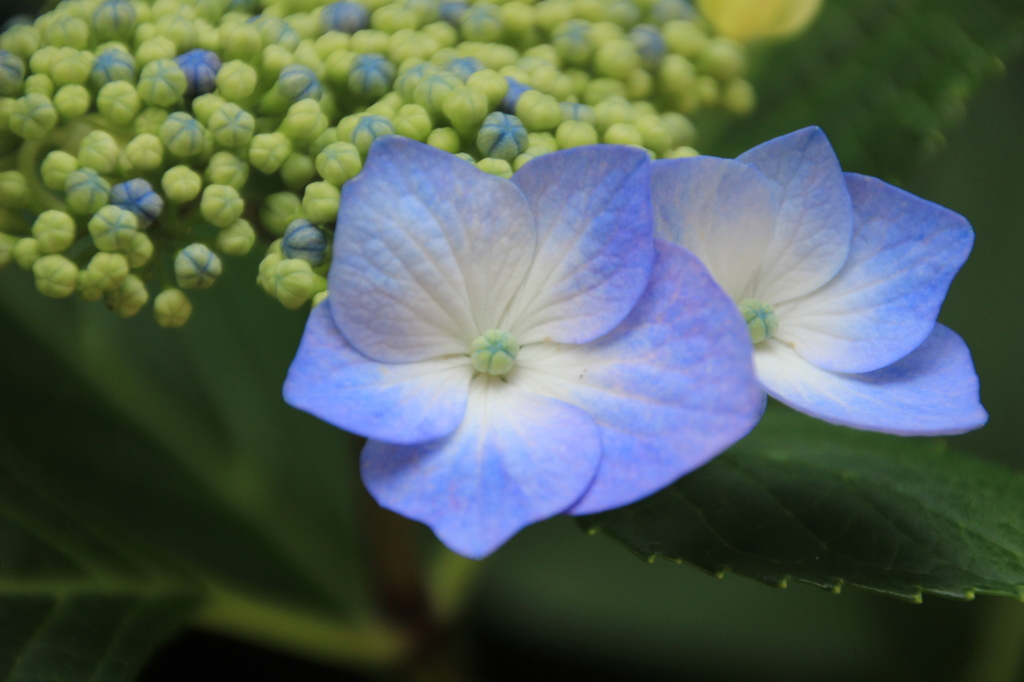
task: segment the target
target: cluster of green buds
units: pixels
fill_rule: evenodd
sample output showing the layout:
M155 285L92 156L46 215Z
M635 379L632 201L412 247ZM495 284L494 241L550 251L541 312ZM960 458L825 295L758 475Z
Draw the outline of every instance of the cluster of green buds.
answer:
M323 299L342 186L360 172L371 144L381 136L399 134L453 153L487 172L507 177L532 158L564 148L601 142L642 146L654 158L696 155L694 115L711 108L742 116L754 107L756 94L744 76L746 57L743 45L715 33L686 0L560 0L489 2L425 0L64 0L51 12L10 25L0 36L0 268L12 261L32 273L40 294L102 301L119 316L133 316L151 300L157 323L169 327L184 325L193 310L189 297L215 284L225 267L222 256L246 256L260 240L269 245L258 267L257 284L291 310Z

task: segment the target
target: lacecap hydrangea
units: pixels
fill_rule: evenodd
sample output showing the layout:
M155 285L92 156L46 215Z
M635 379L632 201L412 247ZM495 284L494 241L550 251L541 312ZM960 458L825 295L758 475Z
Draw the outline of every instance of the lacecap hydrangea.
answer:
M263 290L294 310L324 299L342 187L359 174L372 143L391 134L419 141L472 162L483 171L506 178L531 160L559 150L602 142L638 146L658 158L691 156L697 133L691 115L714 107L742 116L756 104L753 88L744 78L746 53L742 45L720 34L684 0L557 0L493 3L438 0L262 0L66 0L39 17L18 19L0 34L0 156L9 162L0 176L0 267L13 262L33 275L42 295L101 300L119 316L134 316L152 301L157 323L171 327L186 323L196 299L225 271L245 266ZM259 266L232 261L257 249L265 252Z

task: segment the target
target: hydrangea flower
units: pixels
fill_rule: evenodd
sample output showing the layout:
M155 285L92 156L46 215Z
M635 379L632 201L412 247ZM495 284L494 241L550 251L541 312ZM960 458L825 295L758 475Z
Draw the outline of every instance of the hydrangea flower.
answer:
M959 336L935 320L952 279L967 258L973 243L973 229L962 216L871 177L843 172L822 130L807 128L755 147L735 160L699 157L654 162L652 180L657 235L693 250L736 303L748 321L758 379L767 393L796 409L832 423L902 435L956 434L980 427L988 418L978 399L978 382L968 349Z
M382 506L428 524L448 547L469 557L485 557L525 525L561 513L593 513L639 500L707 461L746 433L760 416L764 400L754 381L746 329L735 308L696 259L681 248L652 239L649 163L645 152L625 147L593 146L552 153L533 160L509 180L484 173L461 159L405 138L387 137L375 142L362 173L344 185L326 303L314 307L284 387L285 401L334 425L368 437L360 468L368 490Z

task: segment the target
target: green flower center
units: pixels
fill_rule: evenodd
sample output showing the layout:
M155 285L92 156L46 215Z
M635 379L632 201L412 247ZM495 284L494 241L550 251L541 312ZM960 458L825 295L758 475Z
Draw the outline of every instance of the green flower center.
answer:
M470 344L470 357L473 368L479 372L497 376L505 375L513 368L520 348L518 343L512 335L497 329L492 329L481 335Z
M755 299L744 299L737 304L744 318L753 343L757 344L773 336L778 328L778 319L774 309L771 305Z

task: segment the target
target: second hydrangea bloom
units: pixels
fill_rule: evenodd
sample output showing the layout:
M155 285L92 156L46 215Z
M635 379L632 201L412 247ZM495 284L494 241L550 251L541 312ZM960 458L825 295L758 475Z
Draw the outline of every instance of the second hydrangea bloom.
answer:
M641 499L697 467L744 435L759 417L763 400L753 379L747 333L735 309L691 253L652 238L649 162L644 152L623 147L591 147L550 154L528 164L509 181L482 172L458 158L394 136L376 142L362 174L344 186L329 282L329 303L315 307L284 389L286 401L335 425L370 438L361 458L364 483L381 505L430 525L446 545L468 557L484 557L525 525L559 513L593 513Z
M961 433L982 426L988 418L978 399L978 382L968 350L961 337L935 321L950 282L968 256L973 243L973 230L962 216L873 178L843 172L821 129L808 128L760 145L734 160L705 157L655 162L653 173L653 197L658 235L693 250L742 310L750 328L758 379L769 394L790 406L833 423L903 435L933 435Z

